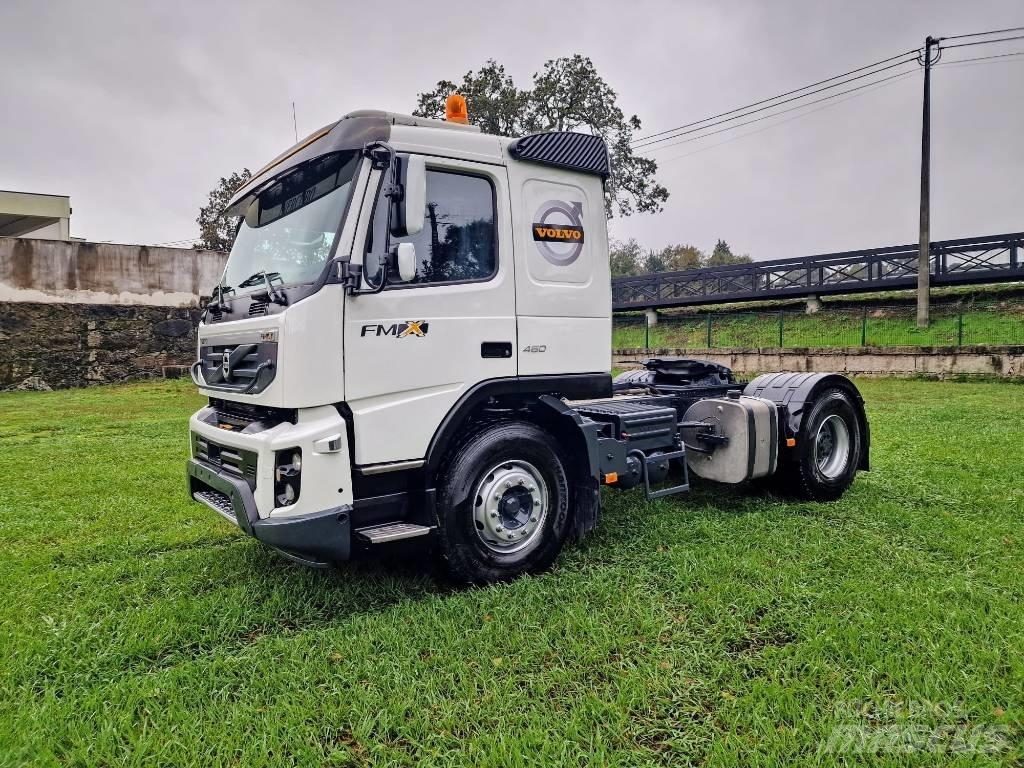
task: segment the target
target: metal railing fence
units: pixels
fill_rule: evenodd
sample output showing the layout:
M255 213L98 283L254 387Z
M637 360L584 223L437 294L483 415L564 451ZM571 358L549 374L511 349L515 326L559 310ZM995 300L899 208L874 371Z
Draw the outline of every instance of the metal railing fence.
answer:
M770 299L799 296L866 292L914 288L917 283L918 244L904 245L786 259L709 267L684 271L612 278L613 310L619 311ZM930 282L934 286L1024 281L1024 232L931 242Z

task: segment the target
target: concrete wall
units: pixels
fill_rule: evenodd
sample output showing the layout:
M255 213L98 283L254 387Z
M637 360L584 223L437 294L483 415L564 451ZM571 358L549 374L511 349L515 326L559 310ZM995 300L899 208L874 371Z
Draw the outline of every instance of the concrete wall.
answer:
M156 377L180 375L196 358L196 330L201 310L189 308L40 303L0 303L0 389L57 389Z
M96 304L168 306L198 306L200 296L208 295L219 280L226 260L226 254L212 251L71 241L41 240L21 238L0 238L0 302L51 302Z
M676 356L710 360L731 367L737 374L745 376L764 372L781 371L805 372L830 371L859 376L909 376L922 375L939 378L978 375L1017 379L1024 379L1024 346L966 346L962 347L824 348L792 349L765 348L761 349L722 349L700 350L666 349L655 350L623 349L612 351L615 366L628 367L650 358Z

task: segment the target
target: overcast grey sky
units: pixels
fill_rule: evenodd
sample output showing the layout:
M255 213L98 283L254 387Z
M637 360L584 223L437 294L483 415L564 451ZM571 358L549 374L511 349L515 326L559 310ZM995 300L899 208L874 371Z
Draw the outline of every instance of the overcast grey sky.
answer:
M666 129L849 70L921 45L926 34L945 35L1024 25L1024 2L1017 0L678 2L389 2L61 2L2 0L0 7L1 188L72 196L72 235L115 242L158 243L197 236L196 211L218 178L244 166L255 169L293 142L291 102L296 101L300 136L358 107L410 112L417 93L495 57L523 86L546 59L582 52L619 94L622 109L643 119L643 134ZM709 250L719 236L757 260L916 241L921 79L918 73L770 128L773 120L657 152L660 180L672 193L665 212L612 221L613 236L634 237L650 248L681 241ZM982 64L936 67L933 88L933 238L1024 230L1024 60L1023 56ZM1024 50L1022 41L946 51L946 60Z

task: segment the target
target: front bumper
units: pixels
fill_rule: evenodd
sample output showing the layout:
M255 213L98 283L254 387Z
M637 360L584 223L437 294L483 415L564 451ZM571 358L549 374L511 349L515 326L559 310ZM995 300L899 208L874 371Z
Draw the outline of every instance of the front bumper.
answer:
M253 537L293 558L309 564L319 564L345 560L349 558L351 550L351 506L347 505L300 515L259 518L252 493L246 483L206 465L195 459L189 459L187 470L190 495L196 500L206 505Z
M345 422L334 408L320 408L299 410L296 423L283 422L264 429L258 424L241 432L220 428L209 407L200 411L190 419L190 430L209 443L249 457L243 471L216 458L194 453L187 466L187 477L190 496L213 510L248 534L294 559L313 565L348 559L351 549L352 489ZM303 459L301 489L295 503L282 507L275 506L274 481L275 456L281 451L289 451L301 449Z

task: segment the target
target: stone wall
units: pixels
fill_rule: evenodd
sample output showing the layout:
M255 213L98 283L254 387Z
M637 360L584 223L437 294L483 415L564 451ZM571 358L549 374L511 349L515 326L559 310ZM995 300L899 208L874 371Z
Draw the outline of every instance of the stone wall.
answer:
M74 387L144 378L181 375L196 357L196 332L200 311L195 308L37 303L0 303L0 389L38 389Z
M821 348L788 349L784 348L687 350L681 349L661 349L657 350L623 349L612 351L615 366L628 367L650 358L674 356L707 359L730 367L739 375L748 376L764 372L781 371L804 372L832 371L857 376L925 376L939 378L966 376L986 376L1013 379L1024 379L1024 346L965 346L961 347Z
M149 246L0 237L0 302L42 302L166 306L197 306L201 296L209 295L219 280L226 260L226 254L213 251Z

